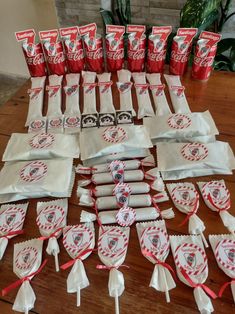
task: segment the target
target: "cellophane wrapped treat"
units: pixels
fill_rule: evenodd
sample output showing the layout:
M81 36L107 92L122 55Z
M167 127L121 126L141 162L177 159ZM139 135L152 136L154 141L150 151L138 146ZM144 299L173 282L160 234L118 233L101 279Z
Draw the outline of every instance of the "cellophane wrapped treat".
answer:
M63 231L63 244L67 252L72 259L60 267L64 270L72 266L73 266L68 276L67 281L67 293L77 293L77 306L80 306L80 290L85 288L89 285L89 281L87 277L83 262L92 252L94 248L95 244L95 232L93 223L89 221L89 223L77 225L70 225L65 227Z
M53 255L55 258L55 268L58 273L59 269L59 263L58 254L60 253L60 249L57 240L61 236L63 228L66 226L66 222L68 207L68 199L58 199L53 201L43 202L37 202L37 215L36 222L40 232L42 236L40 239L44 241L44 240L48 240L46 251L49 255Z
M171 248L175 263L178 276L181 281L188 286L194 289L193 292L194 296L198 309L202 314L207 313L211 313L214 311L212 303L210 297L214 299L217 297L215 293L204 284L207 279L208 275L208 262L200 235L185 235L180 236L170 236L170 240Z
M113 72L117 71L122 69L124 64L124 40L123 36L125 32L125 26L119 25L106 25L106 36L105 40L106 52L106 57L107 67L108 71Z
M22 204L6 204L1 206L0 209L0 260L2 259L5 251L8 244L9 239L10 239L18 235L18 234L22 234L24 231L22 230L28 206L29 203L24 203Z
M219 215L224 225L231 233L235 234L235 217L231 215L228 211L229 210L231 206L230 193L225 184L225 180L214 180L216 181L203 182L199 182L197 183L201 193L204 201L209 208L213 211L217 212Z
M174 277L174 272L171 266L165 262L166 259L169 253L170 246L169 239L166 228L164 220L159 220L157 221L147 222L141 223L137 223L136 226L138 236L141 250L142 254L152 263L155 265L151 280L149 286L152 287L158 291L165 292L167 302L170 302L169 291L170 290L176 287L172 274Z
M144 70L145 56L146 40L146 36L144 33L146 29L146 25L127 25L126 29L126 33L129 33L128 37L127 56L127 63L128 69L132 72L140 72Z

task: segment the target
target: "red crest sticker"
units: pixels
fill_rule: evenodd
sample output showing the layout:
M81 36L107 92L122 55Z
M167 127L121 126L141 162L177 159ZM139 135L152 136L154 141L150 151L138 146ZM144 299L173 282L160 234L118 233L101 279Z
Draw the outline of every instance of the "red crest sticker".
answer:
M220 241L219 241L217 245L216 244L215 254L216 258L219 263L220 264L227 269L234 271L235 271L235 240L231 239L224 239Z
M1 213L0 214L0 233L7 233L10 231L15 231L21 228L22 225L25 218L26 213L27 212L20 207L16 206L9 206Z
M118 212L116 216L116 220L119 225L124 226L130 226L135 222L136 218L136 212L133 208L123 206Z
M182 185L178 185L172 190L171 195L173 201L181 205L188 206L193 206L198 198L199 198L199 195L196 189L183 184Z
M30 183L36 182L43 178L47 173L48 169L47 165L43 162L39 161L34 161L29 163L22 168L20 172L20 177L22 180L27 182Z
M184 145L181 149L181 153L184 158L190 161L199 161L205 159L208 155L208 151L207 147L203 144L199 143L191 143Z
M63 207L56 205L51 205L49 206L45 206L39 213L37 217L36 222L39 228L45 230L50 230L57 229L64 226L65 224L65 212L63 208Z
M175 114L168 118L167 122L170 127L176 129L184 129L188 128L191 124L192 122L190 118L183 114Z
M49 147L52 145L55 139L54 135L47 133L42 133L34 136L30 139L29 143L32 148L41 149Z
M18 269L25 270L31 270L37 260L38 256L38 251L36 248L32 247L25 247L27 248L23 248L20 252L19 250L18 255L17 253L15 264Z
M110 127L105 129L102 135L104 140L111 143L118 143L122 142L127 139L127 134L125 130L123 128L119 127Z

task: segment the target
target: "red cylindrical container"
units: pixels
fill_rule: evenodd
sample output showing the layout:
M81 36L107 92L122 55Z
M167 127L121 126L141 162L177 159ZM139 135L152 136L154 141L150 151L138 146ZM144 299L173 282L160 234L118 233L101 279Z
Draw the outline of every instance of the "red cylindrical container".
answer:
M214 59L216 54L217 49L217 45L212 46L209 52L206 56L203 56L203 49L200 49L198 44L197 46L196 44L195 54L193 63L192 68L192 76L194 79L201 80L207 80L209 77L213 68ZM202 53L199 52L202 51Z
M146 36L144 35L140 38L138 47L139 48L135 49L136 43L137 45L136 40L131 33L128 37L128 57L127 55L128 69L132 72L141 72L144 70L145 56L146 40Z
M165 59L166 55L167 41L163 42L158 40L158 42L156 42L157 38L159 38L159 35L150 35L148 41L147 63L147 72L150 73L162 73L164 69Z
M192 46L192 42L189 43L184 41L180 38L183 38L181 37L176 36L179 38L177 40L173 39L171 50L170 62L170 66L169 69L171 74L178 75L182 75L186 72L188 64L189 57L191 50Z
M85 63L84 56L82 41L81 37L80 39L79 37L77 40L69 42L69 44L67 44L65 40L64 44L65 56L66 56L68 69L70 73L79 73L83 70L84 70ZM76 47L71 46L73 45L76 45Z
M124 64L124 39L122 36L118 42L114 39L115 34L111 33L106 35L106 52L107 70L110 72L114 72L122 69Z
M88 71L94 71L92 72L102 73L104 70L104 64L103 49L103 45L101 35L96 34L96 44L94 49L94 44L92 41L90 44L90 41L85 39L84 42L85 53L86 67Z
M22 48L28 68L31 77L36 77L45 76L47 73L46 67L46 63L44 57L41 43L39 43L34 45L34 53L30 54L30 51L26 51L24 47Z
M44 52L46 56L47 63L49 72L51 74L64 75L66 72L66 64L65 57L64 55L62 42L58 42L52 46L50 46L50 44L46 42L45 44L44 42ZM55 54L51 53L51 48L52 48L56 50L56 52ZM49 46L46 45L48 44Z

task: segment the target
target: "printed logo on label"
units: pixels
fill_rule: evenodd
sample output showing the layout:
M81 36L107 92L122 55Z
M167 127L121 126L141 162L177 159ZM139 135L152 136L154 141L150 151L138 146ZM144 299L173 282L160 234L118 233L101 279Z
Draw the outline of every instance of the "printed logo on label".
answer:
M116 118L117 124L133 124L133 117L132 112L131 110L127 111L126 111L118 110L120 111L116 111Z
M175 95L180 98L184 96L184 92L185 88L184 86L171 86L170 88L174 95Z
M185 115L183 114L175 114L168 118L167 122L170 127L176 129L183 129L188 128L191 124L191 119Z
M44 133L33 136L30 140L29 143L32 148L40 149L50 147L54 141L55 139L54 135L47 133Z
M29 163L22 168L20 172L20 178L25 181L31 183L36 182L43 178L47 173L48 169L47 165L43 162L39 161L35 161Z
M220 241L219 241L216 247L215 254L217 260L221 265L227 269L234 271L235 271L235 240L229 239L224 239Z
M199 196L198 193L195 188L182 184L183 185L178 185L172 190L171 195L173 201L179 204L187 206L191 206L195 204L196 201Z
M79 128L80 126L80 117L78 116L68 116L70 117L65 117L64 120L64 128Z
M116 84L118 89L120 93L125 93L131 90L131 88L133 84L132 82L127 82L123 83L121 82L117 82Z
M63 126L63 119L61 118L51 118L53 119L49 119L48 124L48 129L59 128Z
M155 96L162 96L165 88L165 84L161 84L157 85L149 85L149 87L153 94L154 92Z
M123 128L119 127L108 127L110 128L106 128L103 133L103 139L108 142L113 143L118 143L122 142L127 139L127 134L125 130Z
M199 161L205 159L208 155L208 151L207 147L203 144L197 143L191 143L184 145L181 149L181 153L184 158L190 161Z
M115 114L113 113L100 113L99 116L99 125L102 126L114 126L116 123Z
M45 120L41 119L37 119L39 120L35 120L31 122L30 121L29 130L31 132L33 132L43 130L46 126L46 124Z
M64 225L65 216L65 212L63 208L61 206L55 205L49 205L51 206L47 206L40 211L37 217L36 222L39 227L40 228L46 230L57 229L62 226Z
M98 125L98 114L82 114L81 122L82 128L97 127L98 127L99 123Z
M122 207L118 212L116 216L116 220L119 225L124 226L130 226L135 222L136 218L136 212L133 208L127 207Z
M24 270L28 270L32 269L34 265L37 260L38 256L38 251L36 248L32 247L27 247L23 249L17 254L15 264L18 269Z
M221 208L225 206L229 208L230 206L230 193L228 189L226 187L224 183L225 182L215 181L210 181L203 185L202 192L204 199L208 199L208 195L209 193L214 203L219 207L221 206Z
M21 208L17 206L10 206L0 214L0 231L5 233L6 232L10 232L8 231L14 230L14 231L19 229L23 223L25 216L26 212Z

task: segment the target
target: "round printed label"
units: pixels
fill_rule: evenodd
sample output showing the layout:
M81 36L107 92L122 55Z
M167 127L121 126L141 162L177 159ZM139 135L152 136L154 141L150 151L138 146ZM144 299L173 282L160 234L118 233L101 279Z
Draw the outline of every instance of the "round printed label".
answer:
M35 120L31 122L30 125L30 129L37 131L43 129L45 126L45 121L43 120Z
M168 118L167 122L170 127L174 129L184 129L188 128L191 124L191 119L185 115L181 114L175 114Z
M36 248L32 247L28 247L24 248L20 251L18 253L16 257L15 264L18 269L24 270L28 270L32 269L34 265L37 260L38 256L38 251Z
M197 245L190 243L185 243L183 244L178 246L175 252L175 261L176 265L179 269L183 268L187 273L189 275L198 275L202 273L205 269L207 266L207 258L205 253L203 249Z
M65 118L64 127L68 128L71 127L79 127L80 125L80 118L77 116L70 116L72 117L67 117Z
M118 212L116 216L116 220L119 225L124 226L130 226L135 222L136 218L136 212L133 208L127 207L122 207Z
M31 182L30 183L39 181L42 178L47 174L47 169L48 171L47 165L43 162L39 161L35 161L29 163L21 169L20 174L21 179L27 182Z
M31 147L38 149L46 148L51 146L55 139L54 135L47 133L41 133L43 134L38 134L32 137L32 138L29 143Z
M126 249L127 251L128 240L125 234L119 229L114 227L114 228L109 229L100 235L99 239L98 240L98 249L100 253L104 256L111 258L115 258L125 254Z
M229 202L230 198L230 193L223 182L215 181L211 181L203 185L202 192L203 198L206 199L207 199L209 193L215 205L220 206L224 205Z
M109 127L104 130L103 135L104 140L111 143L119 143L127 139L127 134L125 130L123 128L119 127Z
M219 242L218 243L216 247L215 254L217 260L221 265L227 269L232 270L230 271L235 271L235 240L229 239L224 239Z
M16 206L11 206L13 207L9 207L4 211L0 214L0 232L4 232L4 233L15 230L18 230L21 226L24 220L26 212L21 208Z
M195 188L190 187L185 185L178 185L172 190L171 195L173 201L181 205L190 206L194 205L196 201L199 196L198 193Z
M49 230L55 229L60 227L64 225L63 224L65 217L65 213L63 208L59 206L55 205L49 205L51 206L47 206L41 210L37 217L36 222L38 226L40 229Z
M190 143L185 145L184 145L181 150L181 153L184 158L190 161L199 161L205 159L208 155L208 151L207 147L203 144L199 143Z
M63 123L61 122L63 122L61 118L53 118L55 119L50 119L48 124L48 128L54 128L61 127Z

